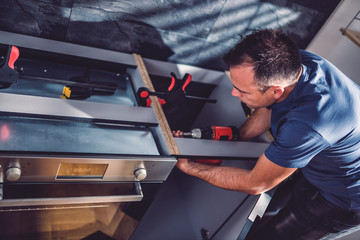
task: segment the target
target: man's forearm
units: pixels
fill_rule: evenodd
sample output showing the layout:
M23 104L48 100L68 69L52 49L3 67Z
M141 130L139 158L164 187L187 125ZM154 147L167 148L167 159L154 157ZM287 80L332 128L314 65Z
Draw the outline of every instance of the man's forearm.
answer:
M277 185L296 171L296 168L287 168L279 166L271 161L262 153L252 170L248 170L236 167L218 166L202 164L190 161L189 159L179 158L176 166L181 170L187 174L197 177L214 185L225 189L245 192L246 193L256 195L271 189Z
M245 192L251 194L255 194L253 187L255 186L249 182L249 175L250 171L248 170L233 167L217 166L211 165L201 164L194 162L189 162L186 168L180 169L187 174L197 177L205 181L209 182L209 183L218 187L230 190L240 191Z
M256 109L252 114L239 129L239 139L244 141L245 140L249 140L254 138L264 133L269 130L271 121L271 111L266 108L259 108L261 109Z

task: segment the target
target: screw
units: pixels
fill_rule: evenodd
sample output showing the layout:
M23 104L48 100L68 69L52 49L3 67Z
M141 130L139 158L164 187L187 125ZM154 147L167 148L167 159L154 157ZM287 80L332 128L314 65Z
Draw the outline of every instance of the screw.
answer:
M210 235L209 231L203 228L202 227L201 232L202 240L209 240L209 235Z

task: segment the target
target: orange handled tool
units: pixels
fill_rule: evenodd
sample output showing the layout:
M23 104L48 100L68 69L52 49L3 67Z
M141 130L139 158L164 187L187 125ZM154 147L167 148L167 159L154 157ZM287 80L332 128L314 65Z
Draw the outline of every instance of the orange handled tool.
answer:
M148 88L144 87L140 87L137 92L137 96L140 106L145 106L149 107L151 103L149 96L155 96L159 97L160 104L162 105L166 104L175 105L181 103L186 99L196 100L211 103L216 103L216 99L209 99L195 96L191 96L187 95L185 89L190 83L192 79L192 74L186 73L181 81L177 80L175 73L171 72L171 82L166 92L151 92Z
M8 52L4 62L0 67L0 89L8 88L9 87L18 80L19 76L19 74L16 70L14 65L19 56L19 50L17 47L13 46L9 46L8 48Z
M186 93L185 89L189 84L191 82L192 76L188 73L186 73L181 81L178 81L176 75L172 72L170 73L171 77L171 82L170 86L169 86L164 99L167 104L177 104L183 102L186 97Z
M17 47L13 46L11 46L11 48L8 54L9 55L8 60L8 66L12 69L14 70L15 68L14 64L15 62L18 58L20 54L19 49Z

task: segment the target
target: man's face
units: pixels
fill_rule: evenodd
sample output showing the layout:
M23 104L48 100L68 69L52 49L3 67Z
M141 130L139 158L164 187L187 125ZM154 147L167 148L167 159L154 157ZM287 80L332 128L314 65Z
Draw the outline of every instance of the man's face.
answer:
M231 79L233 86L232 95L238 98L241 102L245 103L248 107L253 109L260 108L272 105L275 101L274 97L272 93L273 92L271 87L264 92L259 90L255 84L254 79L254 74L253 67L249 64L243 64L243 65L231 67L230 72Z

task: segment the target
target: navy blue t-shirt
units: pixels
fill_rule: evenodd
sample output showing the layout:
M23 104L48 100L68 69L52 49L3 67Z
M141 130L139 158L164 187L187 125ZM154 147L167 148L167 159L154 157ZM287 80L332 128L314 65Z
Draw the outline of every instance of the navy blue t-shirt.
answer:
M265 156L277 165L289 168L301 168L302 173L309 182L319 189L321 194L329 201L343 208L359 211L360 207L360 87L346 76L333 65L324 59L312 53L300 50L302 60L303 70L301 77L295 88L284 101L272 105L271 128L274 136L274 140L265 152Z

